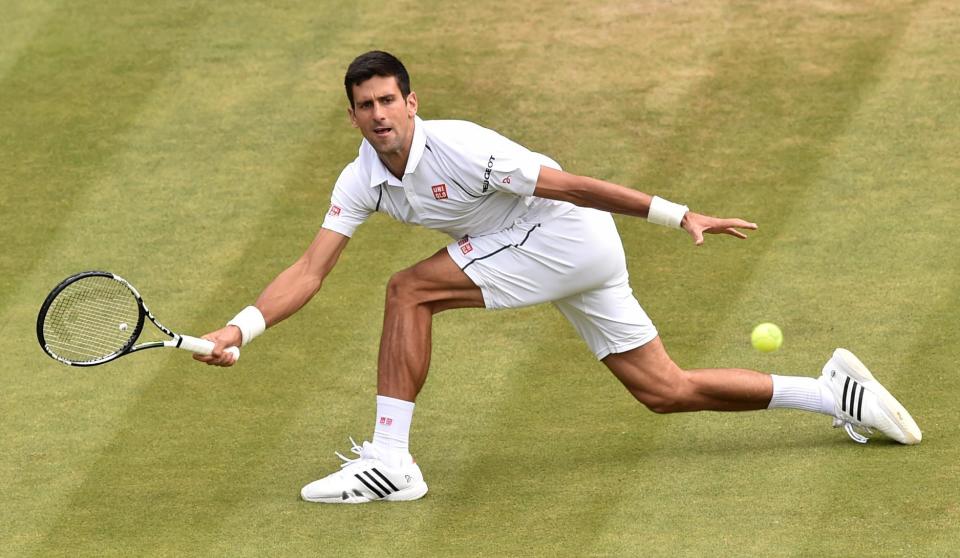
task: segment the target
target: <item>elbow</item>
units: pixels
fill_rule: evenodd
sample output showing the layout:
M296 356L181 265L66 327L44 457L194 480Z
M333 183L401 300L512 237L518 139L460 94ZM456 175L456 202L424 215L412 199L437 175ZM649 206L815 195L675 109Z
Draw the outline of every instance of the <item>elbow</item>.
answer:
M538 183L534 193L537 197L572 203L576 205L587 205L588 195L585 178L577 175L544 167L541 172L541 179Z

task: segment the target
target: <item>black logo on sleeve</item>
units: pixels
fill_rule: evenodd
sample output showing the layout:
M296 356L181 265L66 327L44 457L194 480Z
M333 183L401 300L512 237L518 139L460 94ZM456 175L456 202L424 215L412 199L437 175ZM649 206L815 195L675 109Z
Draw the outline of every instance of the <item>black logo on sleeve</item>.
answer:
M489 188L489 180L491 175L495 160L495 156L491 155L487 163L486 168L484 172L482 186L482 192L486 193Z

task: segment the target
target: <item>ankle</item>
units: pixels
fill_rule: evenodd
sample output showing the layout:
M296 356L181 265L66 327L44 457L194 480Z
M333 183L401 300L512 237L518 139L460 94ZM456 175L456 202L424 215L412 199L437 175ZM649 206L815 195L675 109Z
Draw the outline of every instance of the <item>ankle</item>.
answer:
M377 395L377 415L372 443L386 465L393 467L400 466L409 456L409 433L414 407L414 403L384 396Z

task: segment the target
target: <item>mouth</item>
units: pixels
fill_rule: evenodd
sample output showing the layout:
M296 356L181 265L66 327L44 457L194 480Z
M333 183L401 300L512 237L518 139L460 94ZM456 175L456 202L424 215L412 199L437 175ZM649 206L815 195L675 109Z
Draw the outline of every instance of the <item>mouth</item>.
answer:
M377 127L373 129L373 130L376 135L382 137L388 135L392 130L392 128L388 127Z

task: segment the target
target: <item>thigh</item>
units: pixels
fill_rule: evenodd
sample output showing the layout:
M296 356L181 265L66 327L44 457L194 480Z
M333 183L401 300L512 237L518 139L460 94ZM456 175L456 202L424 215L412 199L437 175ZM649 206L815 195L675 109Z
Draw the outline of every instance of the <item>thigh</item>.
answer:
M391 280L391 287L387 290L400 289L406 292L412 292L419 303L430 303L436 312L453 308L478 307L484 306L481 290L456 264L445 249L441 249L430 257L396 274Z
M626 269L599 288L576 294L554 302L554 304L573 326L599 360L616 353L623 353L644 345L656 338L658 334L656 328L633 294Z

